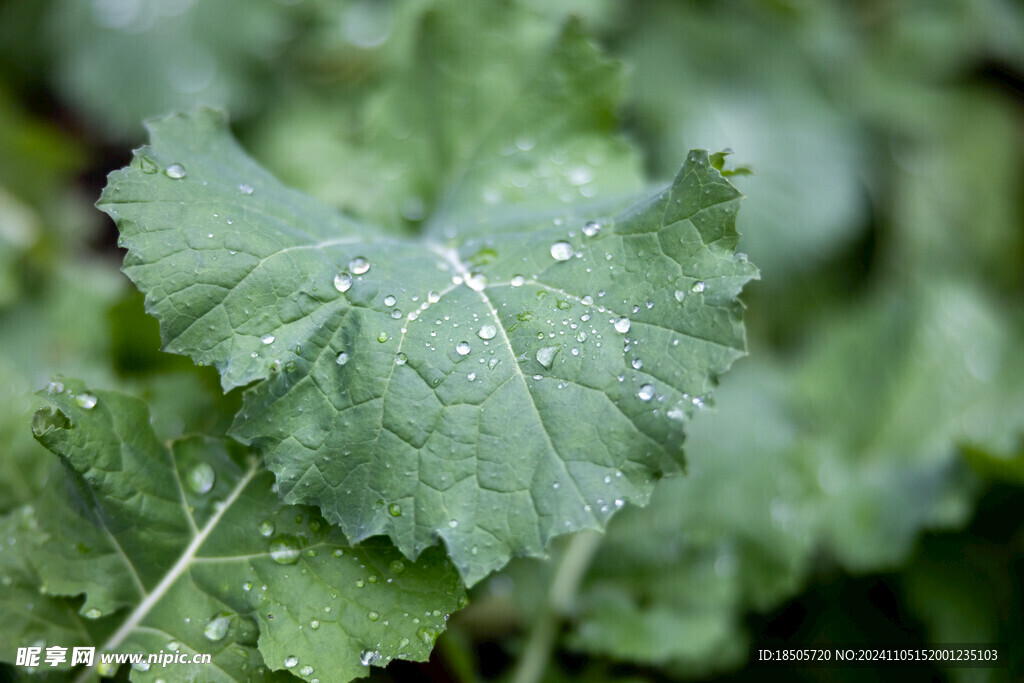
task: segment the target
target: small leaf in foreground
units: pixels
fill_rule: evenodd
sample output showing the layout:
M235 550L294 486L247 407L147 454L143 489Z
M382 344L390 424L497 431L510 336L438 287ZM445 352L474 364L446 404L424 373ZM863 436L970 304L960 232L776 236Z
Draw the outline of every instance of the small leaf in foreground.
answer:
M63 390L46 395L56 408L38 412L33 426L39 440L62 458L70 470L65 490L55 490L37 513L44 538L30 554L48 595L86 595L80 613L90 620L112 615L117 628L99 647L104 651L181 651L213 654L213 665L178 665L174 674L214 681L239 681L267 678L269 670L285 669L308 680L346 681L366 674L369 663L382 665L394 658L425 659L448 614L460 606L465 597L458 575L439 550L424 554L415 565L380 538L353 548L311 508L282 505L273 490L273 476L253 459L236 455L225 440L194 437L173 442L169 448L159 442L149 425L149 412L141 401L116 393L87 390L80 381L62 380Z

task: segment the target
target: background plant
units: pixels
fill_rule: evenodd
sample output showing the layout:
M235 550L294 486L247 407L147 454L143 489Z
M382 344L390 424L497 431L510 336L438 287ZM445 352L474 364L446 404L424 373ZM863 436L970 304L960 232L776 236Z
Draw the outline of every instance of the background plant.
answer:
M602 150L601 175L620 196L670 180L691 147L734 148L736 162L757 172L733 181L748 196L738 221L745 249L763 276L744 296L751 357L738 363L715 393L716 408L693 417L687 442L688 477L659 482L649 507L623 509L600 540L553 548L551 561L520 560L471 589L468 608L454 613L429 665L394 664L377 677L492 678L513 671L528 679L534 661L550 680L758 674L743 668L750 639L791 638L796 642L1020 640L1019 430L1022 423L1021 354L1022 161L1020 120L1021 10L1011 2L802 3L758 2L528 3L454 13L444 3L96 2L15 0L0 9L2 248L0 276L4 457L0 500L11 535L59 492L53 456L32 439L28 419L46 400L33 395L57 373L84 379L92 392L111 388L144 399L160 442L191 434L225 434L242 400L236 391L222 396L213 370L161 352L156 327L118 271L114 229L92 207L107 171L127 165L129 148L145 142L142 119L199 102L228 106L243 146L286 183L398 235L415 235L437 206L446 164L473 134L473 117L452 117L460 82L488 108L510 75L522 73L574 13L579 31L625 65L629 75L565 130ZM82 601L43 599L33 574L4 546L5 614L32 605L71 625ZM401 108L436 49L453 55L452 82L420 99L440 108ZM951 680L1013 676L1011 671L930 671ZM422 28L440 20L444 40L423 53ZM553 582L575 589L551 599Z

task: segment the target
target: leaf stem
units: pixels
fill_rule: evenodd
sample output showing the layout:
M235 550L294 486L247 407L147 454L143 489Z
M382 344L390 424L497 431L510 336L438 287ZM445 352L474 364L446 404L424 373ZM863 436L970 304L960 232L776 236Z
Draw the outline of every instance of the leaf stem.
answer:
M559 625L572 608L579 585L602 538L601 534L591 530L585 530L574 535L561 559L551 582L545 607L532 628L525 648L512 675L511 683L537 683L541 680L554 648Z

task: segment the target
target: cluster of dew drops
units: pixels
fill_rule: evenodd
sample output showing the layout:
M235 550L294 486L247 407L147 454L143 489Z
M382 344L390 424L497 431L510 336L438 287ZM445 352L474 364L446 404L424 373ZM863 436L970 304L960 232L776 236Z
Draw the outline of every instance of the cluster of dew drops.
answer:
M358 255L349 262L347 271L340 272L333 277L334 288L341 293L347 292L353 285L355 278L368 272L371 266L369 260ZM559 240L551 244L549 251L551 258L560 263L576 257L582 257L582 252L575 250L569 241ZM414 321L433 304L440 300L440 293L431 290L423 302L419 303L419 297L413 297L413 302L419 305L405 317L409 323ZM477 291L482 291L488 283L483 274L472 274L464 278L454 275L453 284L463 283ZM535 355L536 361L549 370L560 347L553 346L540 348ZM699 280L691 284L689 290L675 289L674 298L681 303L685 302L688 294L702 294L707 288L706 282ZM497 335L496 326L483 322L475 334L486 344ZM636 397L645 402L650 401L658 395L653 384L644 382L637 390ZM597 237L603 228L600 222L592 220L584 223L580 231L587 238ZM404 315L401 309L396 307L397 297L390 293L383 301L393 319L401 319ZM631 321L625 315L610 320L615 331L624 335L630 331ZM163 171L169 178L180 179L186 177L186 170L181 163L173 163ZM473 348L468 340L460 340L454 344L454 352L461 357L469 355ZM666 413L670 419L680 420L684 419L684 411L677 406ZM336 356L337 365L345 366L350 360L349 352L342 350ZM521 275L516 275L508 282L512 287L522 286L527 280ZM237 188L242 195L252 195L253 187L248 184L241 184ZM275 335L267 333L260 338L263 345L271 345L276 339ZM407 354L400 352L395 355L395 364L404 365L407 361ZM703 398L686 396L695 407L704 407ZM155 173L155 166L143 158L143 171ZM376 338L382 344L389 339L388 332L381 330ZM644 366L640 358L634 358L630 365L637 371ZM481 363L487 362L492 370L500 361L493 357L489 362L481 357ZM587 296L580 299L585 306L593 306L593 297ZM586 332L581 330L575 335L580 343L586 340ZM466 376L471 381L476 380L476 373L471 372ZM589 322L591 315L585 314L580 318L584 322ZM450 320L450 316L445 316L444 321L438 318L437 325ZM579 355L579 348L572 348L572 355ZM604 313L604 306L599 306L597 310ZM611 261L612 255L608 252L606 259ZM628 351L630 341L627 337L626 346ZM634 312L639 312L639 306L634 306ZM654 305L647 301L647 309ZM620 375L619 382L624 381L624 376ZM680 344L677 338L672 345ZM598 293L599 298L604 295L603 291ZM555 220L556 225L561 223L560 219ZM435 348L427 341L427 347ZM436 338L436 331L430 334ZM407 327L400 331L405 334ZM255 350L252 357L257 357Z

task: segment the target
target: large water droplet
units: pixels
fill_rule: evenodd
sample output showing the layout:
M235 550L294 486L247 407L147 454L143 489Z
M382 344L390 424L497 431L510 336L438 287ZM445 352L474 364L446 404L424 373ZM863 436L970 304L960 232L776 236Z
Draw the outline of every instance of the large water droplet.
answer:
M270 555L273 560L280 564L296 564L300 555L299 541L295 536L287 535L280 535L271 541L269 548Z
M401 352L395 355L395 363L398 365L405 365L407 362L407 355L403 352Z
M310 676L314 671L313 667L309 665L306 665L299 669L299 673L304 676Z
M352 286L352 276L347 273L339 273L334 278L334 287L340 292L344 293Z
M239 192L244 195L251 195L255 189L251 185L243 183L238 186Z
M365 258L360 256L355 258L350 261L349 266L350 269L354 274L359 275L365 274L370 268L370 262Z
M264 537L269 537L273 534L275 529L275 525L269 520L264 520L259 524L258 528L260 535Z
M389 295L385 297L384 302L385 305L390 307L395 305L397 300L394 295Z
M550 249L550 253L553 258L558 261L568 261L572 256L573 251L570 244L564 241L560 241L553 244Z
M536 352L536 360L547 369L550 369L555 356L559 350L559 347L543 347Z
M217 641L221 640L226 636L230 626L232 618L231 613L223 613L210 618L205 627L204 632L204 636L211 641Z
M103 616L103 613L99 609L95 608L90 608L83 613L84 617L91 620L96 620Z
M379 343L383 343L387 342L389 337L387 333L385 331L381 331L377 336L377 340Z
M335 360L338 365L345 365L349 360L349 355L345 352L340 352Z
M439 303L441 296L437 291L430 291L427 296L428 302L432 304Z
M627 317L623 317L618 319L614 323L614 327L617 332L624 334L629 332L631 325L631 321Z
M188 471L187 476L189 486L196 494L205 494L211 490L215 482L215 473L213 467L207 463L203 462L196 465Z
M170 178L175 179L180 179L185 177L186 173L185 167L177 163L169 165L165 170L165 175Z
M455 348L457 355L464 356L470 353L471 348L469 343L465 341L460 341Z
M481 326L477 333L477 336L484 340L489 340L495 337L496 333L496 328L492 325L486 324Z
M367 615L367 618L371 621L378 621L380 617L379 613L375 611L369 611Z
M266 334L261 337L262 344L269 345L275 341L275 336L271 334Z
M654 395L655 391L653 385L649 384L645 384L640 387L638 393L638 397L644 401L648 401L652 399Z
M364 650L360 656L360 661L363 666L371 666L381 659L380 653L374 650Z
M677 301L681 303L685 300L686 292L682 290L677 290L674 292L674 296Z
M287 656L284 660L284 664L286 668L291 668L295 667L298 663L298 658L292 654L291 656Z
M700 293L705 291L706 287L706 283L703 281L696 281L691 287L691 291L695 293Z
M526 279L521 275L516 275L512 277L510 282L511 286L515 287L519 287L523 285Z
M642 360L638 358L634 358L631 363L631 364L633 368L638 370L642 368L643 364Z
M601 228L600 222L593 221L589 221L585 223L582 229L585 236L591 237L595 236L600 232Z
M389 514L394 517L400 517L402 514L402 509L400 505L396 503L391 503L388 507Z
M86 393L80 393L75 398L75 403L80 407L87 410L94 408L97 403L97 398L93 395Z

